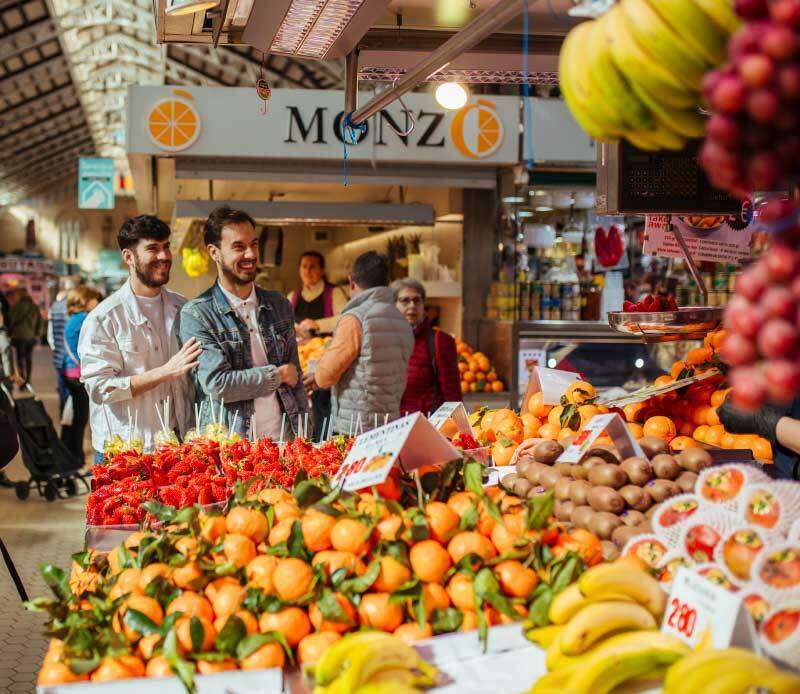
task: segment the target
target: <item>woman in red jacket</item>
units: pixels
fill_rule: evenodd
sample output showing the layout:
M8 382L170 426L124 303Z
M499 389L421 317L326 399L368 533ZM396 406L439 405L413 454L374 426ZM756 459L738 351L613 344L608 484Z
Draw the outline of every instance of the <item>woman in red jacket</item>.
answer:
M400 411L404 414L418 411L426 413L433 412L443 403L462 400L455 341L450 335L431 326L425 314L425 289L421 283L412 279L399 279L392 284L396 306L413 328L415 344L409 363L406 388L401 401Z

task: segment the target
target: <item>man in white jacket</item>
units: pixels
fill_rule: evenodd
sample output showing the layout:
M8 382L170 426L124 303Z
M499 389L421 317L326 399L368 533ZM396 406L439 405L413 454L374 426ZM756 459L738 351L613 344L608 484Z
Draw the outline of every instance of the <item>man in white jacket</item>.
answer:
M123 259L130 269L130 279L89 314L81 330L78 350L80 359L81 379L89 392L92 441L97 460L101 459L105 441L117 433L124 441L137 435L142 438L145 451L153 451L156 435L162 428L156 408L163 410L163 403L170 397L168 429L183 434L192 422L193 387L187 373L197 365L202 348L194 337L180 347L177 340L176 317L186 298L166 289L172 262L169 240L170 230L167 224L154 216L142 215L125 221L119 230L118 241ZM138 432L131 432L129 413L138 421Z

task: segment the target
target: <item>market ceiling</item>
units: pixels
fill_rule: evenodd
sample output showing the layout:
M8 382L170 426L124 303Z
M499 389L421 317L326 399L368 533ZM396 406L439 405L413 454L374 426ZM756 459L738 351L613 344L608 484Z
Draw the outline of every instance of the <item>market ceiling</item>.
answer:
M121 171L127 168L124 148L126 90L130 84L162 84L219 86L253 86L261 68L261 54L248 46L224 47L173 45L157 46L151 0L0 0L0 207L12 204L53 182L75 172L79 156L99 156L115 158ZM312 88L340 87L341 73L338 64L323 64L282 56L269 56L263 70L273 86Z

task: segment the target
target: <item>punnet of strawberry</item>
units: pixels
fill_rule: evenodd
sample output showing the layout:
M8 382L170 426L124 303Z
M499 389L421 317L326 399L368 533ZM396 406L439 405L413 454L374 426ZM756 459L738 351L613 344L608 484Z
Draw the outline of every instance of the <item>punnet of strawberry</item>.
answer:
M452 442L453 445L463 450L473 450L479 448L480 445L476 439L471 434L464 432L460 432L453 437Z
M622 311L626 313L641 313L656 312L677 311L679 308L674 297L671 294L665 297L661 295L648 295L643 299L635 303L628 300L624 301Z

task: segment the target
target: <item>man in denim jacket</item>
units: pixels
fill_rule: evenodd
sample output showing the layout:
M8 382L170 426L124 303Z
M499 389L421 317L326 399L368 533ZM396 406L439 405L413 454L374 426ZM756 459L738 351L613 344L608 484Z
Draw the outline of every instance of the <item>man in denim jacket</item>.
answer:
M211 288L195 299L186 303L181 312L179 334L183 342L195 337L203 347L195 377L197 396L225 402L224 423L243 436L253 435L290 438L297 432L299 420L305 423L308 404L302 381L291 304L281 293L257 288L254 283L259 257L259 241L254 221L247 213L222 207L213 211L205 224L204 239L209 255L218 267L218 279ZM211 409L205 407L199 429L211 422Z

